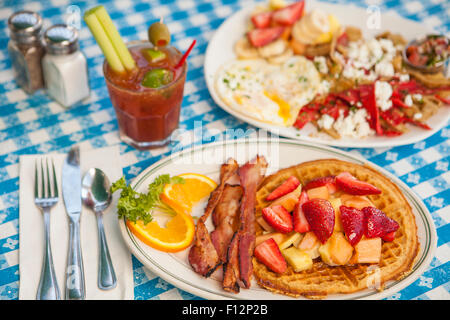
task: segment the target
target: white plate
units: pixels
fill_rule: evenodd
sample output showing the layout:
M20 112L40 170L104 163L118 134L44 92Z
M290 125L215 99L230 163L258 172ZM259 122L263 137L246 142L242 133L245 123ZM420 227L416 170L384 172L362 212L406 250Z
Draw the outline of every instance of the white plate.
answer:
M450 117L450 111L446 108L442 108L426 122L433 130L426 130L410 125L410 131L398 137L373 136L362 139L343 138L336 140L322 133L320 137L310 137L309 134L317 134L316 128L310 123L301 130L291 127L285 127L262 122L226 105L216 92L214 83L217 70L225 63L236 58L233 48L235 42L244 35L249 19L249 15L255 6L251 5L234 14L221 25L209 43L206 53L204 66L206 83L211 96L220 107L237 118L254 126L276 134L282 136L298 140L315 142L328 145L340 147L370 148L379 147L389 147L414 143L426 139L446 125ZM344 24L360 27L365 37L374 36L386 30L403 35L408 40L434 31L420 23L400 17L397 13L391 11L381 14L380 29L368 29L367 24L369 14L365 8L360 8L350 4L332 4L309 0L306 0L306 11L319 7L326 12L332 12Z
M160 174L166 174L175 175L188 172L194 172L206 175L218 181L220 165L229 157L234 157L239 163L243 163L257 154L263 154L269 162L268 174L276 171L280 168L288 167L302 162L324 158L335 158L359 164L368 163L363 158L332 148L304 142L282 139L278 140L258 139L247 140L233 140L226 142L211 143L176 153L155 163L140 174L132 183L133 187L142 192L146 191L148 185ZM208 299L292 299L286 296L275 294L261 288L254 282L250 290L242 289L239 294L230 294L221 289L220 270L209 278L204 278L195 273L190 266L187 257L189 249L173 254L165 253L154 249L146 245L133 235L124 222L120 219L120 229L125 242L138 260L160 277L177 287L198 296ZM375 165L370 164L384 174L399 186L413 209L418 229L418 236L420 244L420 251L412 272L402 280L388 283L385 290L381 292L367 289L353 294L343 295L330 295L327 299L380 299L391 295L401 290L416 280L427 268L432 258L436 245L436 232L431 216L423 202L402 182L390 173ZM195 208L193 215L200 216L206 203L206 200ZM211 216L207 225L208 229L212 230Z

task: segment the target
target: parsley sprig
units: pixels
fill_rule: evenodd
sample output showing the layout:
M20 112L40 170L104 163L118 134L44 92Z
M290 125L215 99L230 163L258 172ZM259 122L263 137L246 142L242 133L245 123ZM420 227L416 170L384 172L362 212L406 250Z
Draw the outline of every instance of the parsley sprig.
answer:
M160 195L163 191L165 184L184 184L185 180L183 178L175 176L171 178L169 174L164 174L157 177L153 182L149 184L147 193L141 193L134 190L131 186L126 183L125 177L122 177L111 185L111 193L121 190L120 197L117 206L119 218L125 218L128 220L135 222L138 220L142 220L146 224L153 220L152 211L157 210L160 212L172 215L177 213L160 199Z

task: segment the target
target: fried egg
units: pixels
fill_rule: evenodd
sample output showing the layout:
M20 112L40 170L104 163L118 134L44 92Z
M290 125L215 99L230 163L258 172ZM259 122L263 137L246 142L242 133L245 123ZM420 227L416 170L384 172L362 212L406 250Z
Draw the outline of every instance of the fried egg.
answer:
M246 60L234 60L222 66L217 72L215 82L216 91L226 105L255 119L269 123L284 126L290 126L294 123L300 109L314 98L321 88L321 78L313 62L301 56L296 56L291 58L282 65L273 65L262 59Z

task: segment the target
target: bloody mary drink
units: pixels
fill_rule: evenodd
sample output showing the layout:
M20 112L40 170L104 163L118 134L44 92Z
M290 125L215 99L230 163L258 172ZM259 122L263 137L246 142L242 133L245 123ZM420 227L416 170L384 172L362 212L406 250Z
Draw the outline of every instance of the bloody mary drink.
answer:
M171 134L178 126L187 66L185 62L181 67L175 67L182 55L178 50L171 46L155 47L149 42L143 41L127 47L137 67L130 71L121 73L115 72L105 59L103 70L111 101L115 109L119 126L120 138L125 142L137 148L143 149L163 146L169 142Z

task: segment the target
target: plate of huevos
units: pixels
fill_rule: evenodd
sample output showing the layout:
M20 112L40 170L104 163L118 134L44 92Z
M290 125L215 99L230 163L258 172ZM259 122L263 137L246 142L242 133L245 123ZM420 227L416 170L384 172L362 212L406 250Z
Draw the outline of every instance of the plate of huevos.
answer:
M421 23L403 18L393 11L382 12L376 7L362 8L347 4L332 4L309 0L285 3L271 0L250 5L235 13L220 26L209 43L205 58L205 78L211 96L220 107L237 118L257 127L285 137L340 147L386 147L413 143L425 139L446 125L450 117L450 82L445 65L450 54L450 47L448 38L433 31ZM437 51L427 52L423 48L440 47Z

